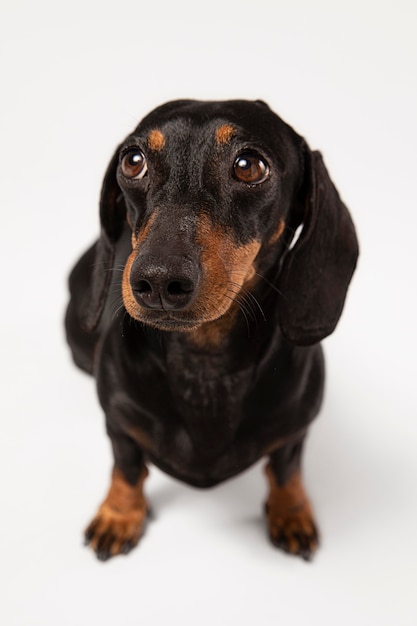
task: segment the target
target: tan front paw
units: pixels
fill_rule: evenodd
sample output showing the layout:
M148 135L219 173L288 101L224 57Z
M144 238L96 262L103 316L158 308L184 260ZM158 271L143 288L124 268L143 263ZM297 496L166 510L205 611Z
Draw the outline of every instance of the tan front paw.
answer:
M268 504L267 511L269 533L272 543L279 548L290 554L301 556L304 560L310 560L317 549L319 542L319 537L317 528L314 519L309 510L303 507L299 511L287 512L285 516L273 512L268 512Z
M106 560L113 556L120 554L127 554L132 548L136 546L143 532L147 513L147 505L143 493L143 482L147 475L147 471L144 466L137 483L133 485L127 482L120 471L116 469L113 470L111 485L107 497L99 509L96 516L85 531L85 542L92 547L100 560Z
M303 487L300 473L295 473L283 486L278 484L269 464L266 471L270 486L270 491L266 506L269 535L273 544L287 553L300 556L306 560L310 560L317 549L319 542L319 535L310 504Z
M85 538L86 544L89 544L96 553L98 558L103 561L108 559L113 556L120 554L127 554L132 548L136 546L143 532L146 515L146 511L137 511L126 514L121 513L111 510L105 503L100 508L96 516L85 531Z

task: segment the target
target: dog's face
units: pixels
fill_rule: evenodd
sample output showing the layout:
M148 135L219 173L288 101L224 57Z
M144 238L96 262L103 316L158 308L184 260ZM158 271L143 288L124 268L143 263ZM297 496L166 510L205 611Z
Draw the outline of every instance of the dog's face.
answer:
M102 232L96 248L96 263L84 314L84 328L91 330L97 327L106 301L116 246L126 220L131 230L131 251L124 268L122 286L124 306L133 318L162 330L192 331L216 320L233 320L241 298L250 298L262 280L279 294L277 305L281 329L286 338L299 345L315 343L332 332L341 314L348 286L356 264L358 247L353 223L330 178L319 153L310 151L305 141L260 101L203 102L183 100L161 106L148 115L118 149L110 163L103 184L100 209ZM301 235L294 248L290 244L297 226L303 226Z
M128 222L132 231L132 251L124 269L122 289L125 308L134 319L164 330L192 330L204 323L216 320L232 310L242 290L250 289L250 283L256 281L263 259L279 246L293 198L300 186L303 167L300 138L262 103L240 101L216 103L182 101L161 107L148 116L125 141L120 148L117 170L117 182L124 195Z

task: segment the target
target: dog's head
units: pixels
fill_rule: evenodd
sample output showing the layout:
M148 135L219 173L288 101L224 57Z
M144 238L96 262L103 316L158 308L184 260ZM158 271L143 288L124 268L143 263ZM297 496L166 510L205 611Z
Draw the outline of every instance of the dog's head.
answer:
M341 313L348 285L355 267L358 251L354 226L329 177L319 153L310 151L306 143L261 101L202 102L183 100L161 106L148 115L118 148L111 161L104 180L100 208L102 231L96 249L96 261L85 323L91 329L97 325L105 302L115 246L126 221L130 226L132 250L124 267L122 286L125 309L135 319L162 330L192 330L219 319L233 309L240 294L251 289L261 275L276 275L275 287L280 294L279 313L281 328L287 338L297 344L310 344L318 341L333 331ZM290 244L298 227L303 229L296 245Z

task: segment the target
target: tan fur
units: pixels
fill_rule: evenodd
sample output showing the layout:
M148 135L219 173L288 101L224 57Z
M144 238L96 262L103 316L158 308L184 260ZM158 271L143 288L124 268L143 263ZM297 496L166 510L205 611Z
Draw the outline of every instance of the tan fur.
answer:
M162 132L157 129L155 129L149 132L148 139L148 145L150 149L154 151L158 151L162 150L165 144L165 138Z
M260 248L259 241L253 241L243 246L237 246L221 228L214 226L206 216L202 215L199 220L197 240L202 249L201 258L201 265L203 269L203 279L199 289L200 294L194 306L201 308L200 319L205 323L195 330L192 334L193 341L201 347L208 343L217 344L229 331L239 310L236 300L245 285L245 289L256 274L254 262Z
M202 215L199 219L199 225L197 239L202 250L201 257L201 264L204 270L203 283L200 289L202 296L206 298L205 305L210 318L215 319L221 315L210 317L215 312L209 310L213 307L207 294L217 293L217 313L224 314L231 307L229 297L234 298L243 286L253 278L256 272L254 262L260 248L260 242L254 240L245 245L239 246L227 235L223 229L212 224L206 215Z
M310 503L307 497L302 482L301 475L298 471L282 486L278 485L269 463L265 470L269 482L270 490L266 508L270 535L273 542L277 542L285 539L289 553L297 554L304 547L300 545L300 536L309 541L310 552L314 552L317 548L317 532Z
M217 129L215 134L217 145L223 145L229 142L234 134L235 134L236 130L234 126L229 124L224 124Z
M196 244L202 249L200 261L203 272L198 296L188 309L180 312L181 318L192 325L184 324L183 331L191 332L196 343L204 344L210 341L216 343L228 332L239 309L236 300L240 295L243 287L247 288L255 276L254 262L261 245L257 240L241 246L235 244L230 237L219 227L214 226L203 213L199 218ZM127 260L122 279L122 292L125 308L132 317L140 321L163 328L163 319L154 324L154 312L145 309L139 305L134 297L130 282L130 273L141 244L147 236L156 216L155 213L136 237L132 235L132 252ZM221 319L226 313L228 313L228 319ZM179 322L176 330L182 330Z
M211 349L220 346L223 338L229 333L232 326L233 326L238 309L232 305L230 314L226 314L219 318L213 321L204 323L197 328L191 331L187 335L187 339L190 339L194 346L202 349L207 348Z
M86 535L91 535L90 544L95 551L98 547L103 548L109 547L111 556L121 553L128 542L132 546L137 544L142 533L147 511L147 504L143 494L143 483L148 474L147 468L143 466L142 472L135 486L133 486L126 482L119 470L115 468L112 475L112 481L106 498L100 507L94 519L86 531Z

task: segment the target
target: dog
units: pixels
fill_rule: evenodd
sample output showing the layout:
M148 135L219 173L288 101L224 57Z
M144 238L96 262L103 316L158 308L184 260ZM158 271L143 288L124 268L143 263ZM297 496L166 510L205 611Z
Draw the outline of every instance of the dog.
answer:
M301 474L301 458L307 430L321 407L325 367L320 341L333 332L340 317L359 251L353 220L330 179L320 153L311 150L303 139L262 101L208 101L180 100L167 103L153 110L118 147L105 174L100 201L101 234L78 262L70 274L70 300L66 314L66 333L75 364L95 377L115 460L109 491L84 536L101 560L131 551L142 535L148 510L143 488L149 463L195 487L208 488L235 476L265 456L269 488L265 509L268 533L275 547L309 560L317 549L320 537Z

